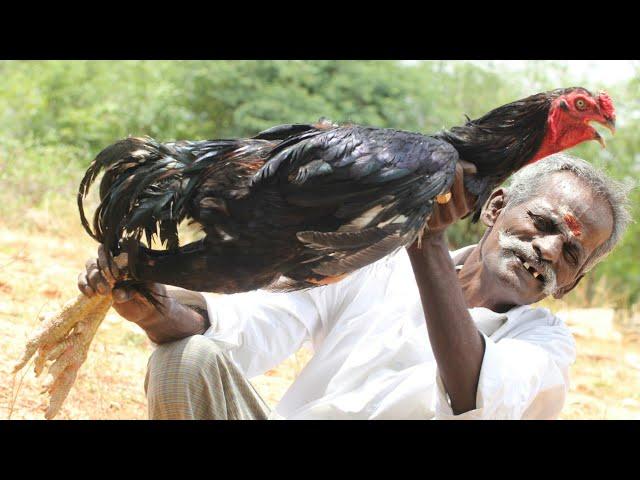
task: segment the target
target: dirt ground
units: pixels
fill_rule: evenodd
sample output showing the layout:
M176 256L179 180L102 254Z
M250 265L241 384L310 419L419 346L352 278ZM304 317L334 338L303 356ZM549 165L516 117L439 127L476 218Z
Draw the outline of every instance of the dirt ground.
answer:
M96 246L84 233L73 234L66 239L48 232L46 220L40 222L40 229L27 235L24 231L6 228L0 224L0 419L42 419L45 399L39 392L39 379L35 378L31 368L26 369L14 376L11 372L12 365L20 355L27 336L38 323L42 312L54 311L77 293L76 278L86 259L95 254ZM146 404L143 388L147 360L152 350L150 343L138 327L123 320L115 312L111 312L99 330L86 363L80 369L77 380L57 419L146 419ZM640 419L640 335L616 332L595 336L576 327L576 341L578 345L578 359L571 372L572 383L570 394L561 418L568 419ZM252 381L269 405L275 405L310 357L310 352L303 349L274 369Z

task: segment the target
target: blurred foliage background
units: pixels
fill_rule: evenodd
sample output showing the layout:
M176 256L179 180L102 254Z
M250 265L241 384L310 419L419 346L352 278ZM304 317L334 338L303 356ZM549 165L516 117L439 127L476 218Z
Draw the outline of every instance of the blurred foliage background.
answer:
M79 235L78 220L75 196L78 184L87 165L102 148L126 135L148 135L163 141L248 136L278 123L313 122L324 116L339 123L344 121L430 133L462 123L466 114L474 118L499 105L547 89L578 85L594 90L605 88L614 99L618 113L618 130L614 139L607 135L608 149L603 151L594 141L576 148L571 152L606 170L612 177L634 181L640 171L640 65L634 65L636 76L607 85L591 81L587 72L578 77L564 62L531 61L516 69L490 62L440 61L405 62L393 61L1 61L0 66L0 223L35 234L35 218L45 218L49 228ZM596 290L626 305L640 300L640 226L634 222L621 245L581 286L577 294L583 303L592 303ZM463 221L451 228L448 237L453 248L479 240L481 228ZM631 198L634 218L638 218L640 194L636 187Z

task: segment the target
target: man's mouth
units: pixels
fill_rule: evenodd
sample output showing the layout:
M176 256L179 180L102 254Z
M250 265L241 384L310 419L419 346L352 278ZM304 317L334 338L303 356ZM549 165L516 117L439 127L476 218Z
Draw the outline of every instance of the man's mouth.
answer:
M504 231L499 231L499 244L508 260L509 269L519 277L522 276L526 277L530 275L534 283L540 287L540 291L546 295L552 295L556 292L557 286L557 279L556 274L551 266L544 263L536 258L537 256L531 244L520 240L515 236L506 234ZM521 274L518 269L519 264L524 270Z
M545 278L544 277L537 269L524 259L520 256L516 254L515 256L516 256L522 265L524 269L528 272L537 280L542 283L544 283Z

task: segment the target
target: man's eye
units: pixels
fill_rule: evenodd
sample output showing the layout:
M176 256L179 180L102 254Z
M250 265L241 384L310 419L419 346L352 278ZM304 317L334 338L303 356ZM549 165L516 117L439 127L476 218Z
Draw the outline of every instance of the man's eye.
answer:
M539 215L537 215L531 212L527 212L532 219L535 227L540 230L544 232L552 232L554 228L554 224L547 219Z
M569 262L573 265L577 265L578 261L578 256L572 248L565 248L565 255Z

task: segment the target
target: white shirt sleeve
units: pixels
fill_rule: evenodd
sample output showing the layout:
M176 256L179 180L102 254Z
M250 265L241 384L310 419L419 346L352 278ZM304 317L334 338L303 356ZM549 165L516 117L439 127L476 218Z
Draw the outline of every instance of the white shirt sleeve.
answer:
M227 354L249 378L262 374L275 366L297 351L318 327L319 321L318 296L311 294L315 290L286 293L273 293L260 290L229 295L203 294L206 300L211 326L204 334L225 348Z
M568 329L561 321L544 309L531 309L526 315L538 315L543 312L542 321L536 322L531 326L520 330L516 328L513 336L496 341L483 334L486 346L481 369L476 400L476 409L457 415L453 414L448 396L439 374L437 378L436 418L445 419L553 419L557 418L564 404L569 385L568 372L569 366L575 361L575 343Z

